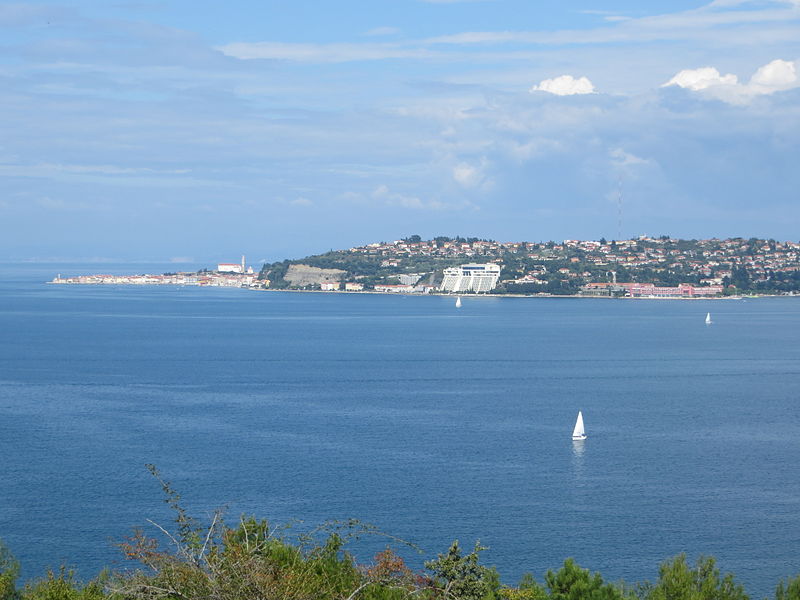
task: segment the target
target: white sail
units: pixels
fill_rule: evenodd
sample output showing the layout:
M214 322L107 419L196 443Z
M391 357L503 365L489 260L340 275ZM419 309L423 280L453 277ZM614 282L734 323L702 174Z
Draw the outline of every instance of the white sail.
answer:
M582 440L586 439L583 419L581 410L579 411L574 429L572 435L572 440Z
M706 316L705 321L706 324L711 324L712 322L711 316L709 311Z
M456 304L454 305L458 308L460 308L462 305L461 301L461 297L457 297Z

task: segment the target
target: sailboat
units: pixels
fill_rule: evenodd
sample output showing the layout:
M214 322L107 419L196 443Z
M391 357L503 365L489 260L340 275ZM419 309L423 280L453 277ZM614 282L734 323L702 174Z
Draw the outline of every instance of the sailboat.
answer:
M455 304L456 308L460 308L462 306L461 297L457 297L456 303Z
M709 311L706 316L705 319L705 323L706 325L710 325L712 322L711 316Z
M583 419L581 410L579 411L574 429L572 435L572 440L575 441L585 440L587 437L585 433Z

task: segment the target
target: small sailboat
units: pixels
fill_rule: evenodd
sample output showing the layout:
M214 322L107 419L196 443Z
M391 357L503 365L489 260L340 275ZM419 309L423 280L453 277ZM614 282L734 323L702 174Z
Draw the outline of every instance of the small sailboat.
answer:
M461 297L457 297L456 303L455 304L456 308L460 308L462 306Z
M587 437L585 433L584 424L581 410L579 411L574 429L572 435L572 440L575 441L585 440Z
M705 324L708 325L712 324L712 320L711 317L710 312L708 312L705 318Z

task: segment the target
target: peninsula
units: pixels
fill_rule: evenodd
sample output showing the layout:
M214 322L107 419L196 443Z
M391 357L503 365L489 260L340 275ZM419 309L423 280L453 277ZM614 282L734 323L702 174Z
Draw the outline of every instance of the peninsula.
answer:
M400 293L481 293L527 295L567 295L621 297L708 297L747 294L772 295L800 293L800 242L753 238L689 240L643 236L627 240L520 242L503 243L485 239L440 236L426 241L414 235L400 240L376 243L263 265L258 274L242 263L220 263L216 269L155 275L85 275L55 278L52 283L64 284L185 285L246 287L254 289Z

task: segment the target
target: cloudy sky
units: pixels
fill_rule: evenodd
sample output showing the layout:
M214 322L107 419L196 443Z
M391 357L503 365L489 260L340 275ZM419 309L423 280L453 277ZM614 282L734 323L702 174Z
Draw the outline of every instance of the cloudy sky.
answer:
M798 240L800 230L800 0L579 0L304 0L156 1L73 0L62 3L0 3L0 260L74 258L223 260L245 253L253 260L274 260L415 234L479 236L509 241L669 234L674 237L759 236Z

